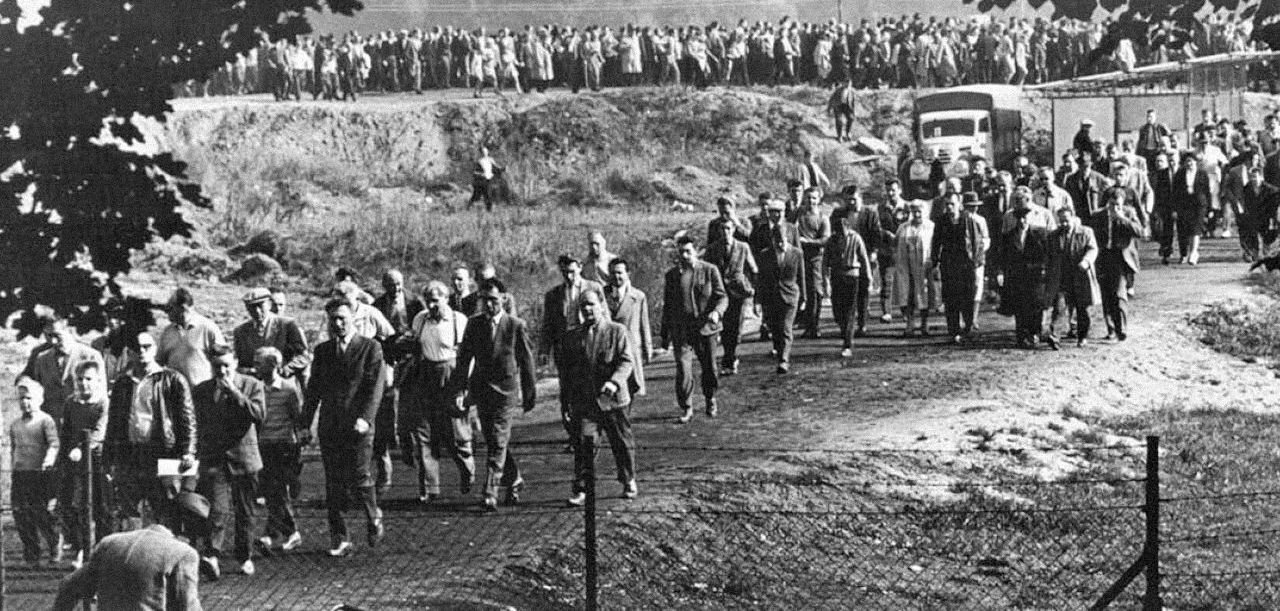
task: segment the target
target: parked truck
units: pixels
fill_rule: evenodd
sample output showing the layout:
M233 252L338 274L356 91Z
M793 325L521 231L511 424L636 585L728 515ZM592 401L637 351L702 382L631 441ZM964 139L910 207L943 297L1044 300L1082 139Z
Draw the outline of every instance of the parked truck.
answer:
M974 85L950 88L918 97L915 102L913 124L917 142L917 156L924 161L940 160L949 176L966 173L970 159L981 157L1000 168L1012 167L1014 158L1019 154L1022 132L1022 113L1026 105L1021 87L1008 85Z

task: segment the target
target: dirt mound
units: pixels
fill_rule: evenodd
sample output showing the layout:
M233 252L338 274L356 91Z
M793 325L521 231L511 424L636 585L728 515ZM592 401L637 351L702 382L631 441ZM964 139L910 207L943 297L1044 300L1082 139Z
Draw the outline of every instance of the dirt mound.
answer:
M719 197L726 197L742 206L751 200L751 195L747 193L741 184L726 177L709 173L695 166L679 166L670 171L660 171L653 175L652 184L655 191L660 195L667 198L673 203L700 205L710 208Z

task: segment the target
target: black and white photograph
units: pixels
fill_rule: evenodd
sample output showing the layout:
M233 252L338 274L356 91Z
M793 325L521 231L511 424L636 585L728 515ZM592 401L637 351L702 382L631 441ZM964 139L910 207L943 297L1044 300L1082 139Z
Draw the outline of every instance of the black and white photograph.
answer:
M701 609L1257 611L1280 608L1280 9L1270 0L0 0L0 610L564 611Z

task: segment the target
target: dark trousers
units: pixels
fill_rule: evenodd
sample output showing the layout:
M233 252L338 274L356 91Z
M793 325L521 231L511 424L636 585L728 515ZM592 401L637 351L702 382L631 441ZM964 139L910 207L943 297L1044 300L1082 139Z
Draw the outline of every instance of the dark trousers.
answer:
M1157 207L1153 212L1156 229L1156 238L1159 245L1159 256L1168 257L1172 255L1174 238L1177 232L1177 213L1170 207ZM1181 254L1185 256L1186 252L1183 246ZM1182 240L1178 240L1181 246Z
M1043 323L1044 309L1035 304L1018 304L1015 314L1015 334L1019 341L1037 342L1041 336ZM971 310L973 303L969 303L967 307Z
M95 542L89 539L88 526L90 517L94 520L96 538L99 539L111 533L111 523L108 505L108 483L100 453L96 452L93 458L93 486L92 515L89 511L88 482L90 475L86 472L84 460L74 463L65 461L59 471L58 507L65 537L74 551L89 551Z
M832 287L831 297L833 314L841 333L844 348L851 348L854 331L865 329L868 310L868 303L870 288L870 277L848 277L834 274L831 279Z
M972 329L974 320L974 303L972 299L957 299L943 301L948 335L954 336L962 334Z
M194 491L197 484L194 477L157 476L157 457L146 448L122 448L120 456L111 470L116 517L122 522L121 529L126 530L140 528L146 516L153 522L163 524L175 533L183 532L183 520L174 501L177 494L183 490ZM150 513L145 516L142 509L144 500Z
M377 495L370 472L372 449L372 435L367 434L355 443L325 444L321 446L322 461L325 473L327 518L331 534L335 540L346 540L349 535L342 515L353 504L361 507L370 526L382 515L377 506Z
M765 319L772 330L771 335L774 350L779 363L789 363L794 336L793 327L797 312L796 305L781 303L767 303L762 306Z
M477 409L487 450L487 471L485 489L485 498L496 500L499 487L508 487L521 480L518 464L508 445L510 441L512 420L516 407L478 405Z
M383 492L390 486L393 468L390 451L395 445L396 439L396 415L399 408L399 389L388 384L384 391L381 403L374 422L373 457L376 464L375 485Z
M237 561L243 563L251 558L251 543L257 532L256 498L258 485L256 473L232 473L226 464L206 460L201 463L197 491L210 501L209 523L207 544L203 551L204 555L218 557L223 551L229 519L234 515L234 554Z
M705 399L713 399L718 388L718 372L715 366L715 357L717 341L717 335L705 336L698 331L700 325L690 323L681 335L681 340L674 342L673 351L676 367L676 392L678 405L682 409L691 409L690 400L694 391L693 364L695 355L701 369L701 388Z
M1098 279L1101 291L1103 309L1103 313L1109 326L1117 336L1127 334L1127 288L1125 282L1125 272L1127 268L1123 261L1123 255L1120 251L1105 249L1100 252L1097 263Z
M468 209L477 201L483 200L486 211L491 211L493 206L492 182L490 179L478 178L473 178L473 189L471 197L468 203Z
M267 441L260 444L260 451L264 469L259 474L260 490L266 502L268 518L265 533L269 536L289 536L298 530L292 505L293 491L298 485L298 476L301 464L300 447L295 443L287 441Z
M741 331L744 315L744 306L747 299L729 298L725 313L721 338L723 345L723 355L722 364L727 368L732 366L737 357L737 349L740 342Z
M585 491L588 465L594 465L598 449L598 436L602 431L608 439L615 461L618 482L625 484L635 478L635 444L629 417L629 407L603 411L592 405L574 417L578 434L575 455L575 478L572 489L574 494Z
M49 506L54 497L54 491L50 471L12 471L11 497L13 508L14 521L23 546L24 560L35 561L42 555L41 538L47 544L45 548L51 558L56 558L59 553L60 543L55 517Z
M1056 329L1063 318L1068 318L1074 311L1074 328L1077 339L1087 339L1091 326L1091 315L1088 306L1079 305L1073 295L1061 291L1056 297L1052 310L1048 327L1050 336L1057 337Z
M823 267L823 249L814 250L806 249L804 254L805 260L804 270L805 282L804 311L800 317L807 333L814 334L818 332L823 295L824 284L822 271Z
M425 361L417 366L412 379L414 390L412 399L406 398L401 411L402 450L411 452L418 476L419 495L440 494L439 460L450 456L458 468L460 481L466 489L474 480L475 469L472 446L472 432L468 411L458 415L454 411L454 396L446 390L447 383L454 369L454 361L431 362Z

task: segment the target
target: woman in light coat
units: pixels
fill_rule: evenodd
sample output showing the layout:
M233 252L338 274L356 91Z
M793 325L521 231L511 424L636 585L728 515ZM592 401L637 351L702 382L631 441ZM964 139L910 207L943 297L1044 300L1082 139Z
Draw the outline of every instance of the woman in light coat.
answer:
M931 280L932 270L931 252L934 224L926 218L920 201L913 201L908 204L909 219L899 227L896 233L897 241L895 255L893 303L902 310L906 323L904 336L910 336L915 332L912 327L914 316L918 312L920 316L920 335L928 335L928 312L934 308L936 298Z

